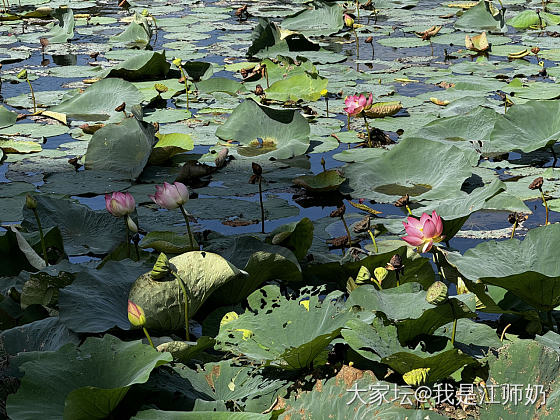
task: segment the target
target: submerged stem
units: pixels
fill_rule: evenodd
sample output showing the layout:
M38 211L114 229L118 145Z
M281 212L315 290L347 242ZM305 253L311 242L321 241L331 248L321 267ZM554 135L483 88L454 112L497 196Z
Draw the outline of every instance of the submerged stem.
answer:
M190 227L190 222L189 224L188 216L182 205L178 205L184 218L186 223L187 231L189 238L191 251L195 249L194 240Z
M42 228L38 214L37 210L33 208L32 212L33 211L38 227L39 231L42 250L44 260L46 265L48 266L48 260L46 248L46 245Z

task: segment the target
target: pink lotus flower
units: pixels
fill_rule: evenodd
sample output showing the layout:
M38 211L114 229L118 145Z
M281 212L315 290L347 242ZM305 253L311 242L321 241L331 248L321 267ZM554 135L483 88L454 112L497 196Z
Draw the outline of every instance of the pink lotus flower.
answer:
M441 218L434 210L431 216L424 212L419 220L411 216L407 217L407 222L403 222L407 235L401 238L411 245L416 247L423 252L427 252L431 249L433 244L441 241L445 238L442 234L443 230L443 223Z
M171 210L181 206L189 200L189 193L187 187L183 184L179 182L175 182L172 184L165 182L163 186L156 185L156 191L155 195L148 195L152 200L161 207Z
M135 201L133 197L130 193L114 192L111 194L105 194L105 202L107 211L111 213L114 217L122 217L127 215L133 212L135 208Z
M373 96L371 92L368 99L364 94L356 95L352 95L345 98L345 102L346 108L345 106L344 110L347 114L351 116L356 116L362 113L363 109L368 109L372 106Z

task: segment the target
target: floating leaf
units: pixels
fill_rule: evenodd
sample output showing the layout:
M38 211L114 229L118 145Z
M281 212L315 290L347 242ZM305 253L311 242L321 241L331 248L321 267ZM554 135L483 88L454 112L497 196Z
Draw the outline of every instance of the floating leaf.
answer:
M293 183L304 188L308 191L313 192L324 192L336 190L346 180L338 170L327 170L315 175L305 175L294 179Z

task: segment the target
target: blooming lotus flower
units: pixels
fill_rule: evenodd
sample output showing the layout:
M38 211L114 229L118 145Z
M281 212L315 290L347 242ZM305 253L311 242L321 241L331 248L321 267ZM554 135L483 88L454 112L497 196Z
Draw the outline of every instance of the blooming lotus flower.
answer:
M443 228L443 223L441 218L434 210L431 216L424 212L419 220L411 216L407 217L407 222L403 222L407 235L401 238L411 245L416 247L423 252L427 252L431 249L433 244L441 241L445 238L442 236Z
M105 200L106 208L112 215L116 217L120 217L125 216L133 212L135 208L135 201L133 197L130 193L114 192L111 194L105 194Z
M138 305L129 300L128 301L128 318L130 322L134 327L143 326L146 322L145 314L142 308Z
M183 184L179 182L175 182L172 184L165 182L163 186L156 185L156 191L155 195L148 195L152 200L161 207L171 210L183 205L189 200L189 193L187 187Z
M356 116L362 113L363 109L368 109L371 107L373 100L373 96L370 92L368 99L364 94L356 95L352 95L345 98L345 106L344 111L350 116Z

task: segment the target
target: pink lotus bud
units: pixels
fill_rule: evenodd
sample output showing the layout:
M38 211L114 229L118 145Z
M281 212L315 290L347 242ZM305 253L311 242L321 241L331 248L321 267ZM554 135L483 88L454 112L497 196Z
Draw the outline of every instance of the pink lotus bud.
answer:
M133 326L140 327L146 324L146 320L145 315L143 309L138 305L129 300L128 301L128 318L130 322Z
M105 194L105 200L106 208L112 215L116 217L120 217L125 216L133 212L135 208L135 201L133 197L130 193L114 192L111 194Z
M170 210L175 209L181 205L185 204L189 198L189 193L187 187L183 184L179 182L175 182L172 184L165 182L163 186L156 185L156 191L155 195L148 195L152 200L161 207Z

